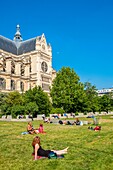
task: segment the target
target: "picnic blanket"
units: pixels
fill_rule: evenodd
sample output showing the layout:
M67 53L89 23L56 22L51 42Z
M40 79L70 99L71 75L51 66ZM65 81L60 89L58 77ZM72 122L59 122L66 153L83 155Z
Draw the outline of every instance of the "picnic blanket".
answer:
M37 155L37 160L42 159L47 159L49 157L38 156ZM64 155L56 155L58 156L54 158L56 159L59 158L57 159L61 158L64 158ZM35 159L35 156L32 152L33 160ZM52 158L53 160L53 157ZM49 159L50 159L51 158L49 158Z
M29 132L23 132L20 134L24 135L29 134Z

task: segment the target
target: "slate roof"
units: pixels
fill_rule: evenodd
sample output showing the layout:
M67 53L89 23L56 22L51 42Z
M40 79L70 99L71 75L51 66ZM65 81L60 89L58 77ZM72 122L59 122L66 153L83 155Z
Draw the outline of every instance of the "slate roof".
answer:
M16 45L13 41L2 36L0 36L0 49L1 49L10 53L17 54L17 49Z
M33 38L25 41L17 42L11 40L0 35L0 49L4 50L5 51L16 55L20 55L24 53L30 52L35 50L36 40L36 38Z
M34 39L25 40L27 41L20 42L20 45L17 50L17 55L20 55L24 53L30 52L35 50L36 42L36 38L32 38Z

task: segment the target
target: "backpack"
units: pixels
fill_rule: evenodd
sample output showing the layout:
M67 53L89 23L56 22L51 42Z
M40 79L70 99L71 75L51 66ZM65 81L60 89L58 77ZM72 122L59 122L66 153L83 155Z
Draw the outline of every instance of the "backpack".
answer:
M57 154L52 151L51 151L48 156L49 159L57 159Z

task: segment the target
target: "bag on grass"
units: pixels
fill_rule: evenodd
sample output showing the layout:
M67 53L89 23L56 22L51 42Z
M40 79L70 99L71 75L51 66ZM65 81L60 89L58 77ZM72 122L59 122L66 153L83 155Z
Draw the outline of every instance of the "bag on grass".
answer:
M52 151L49 153L49 154L48 158L51 159L57 159L57 154Z

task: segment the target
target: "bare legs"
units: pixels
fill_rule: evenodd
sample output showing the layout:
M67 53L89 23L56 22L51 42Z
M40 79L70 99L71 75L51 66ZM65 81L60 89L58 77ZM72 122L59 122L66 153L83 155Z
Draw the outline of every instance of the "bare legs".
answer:
M39 134L39 131L35 129L34 132L34 133Z
M62 150L52 150L58 155L66 154L68 149L68 147Z

